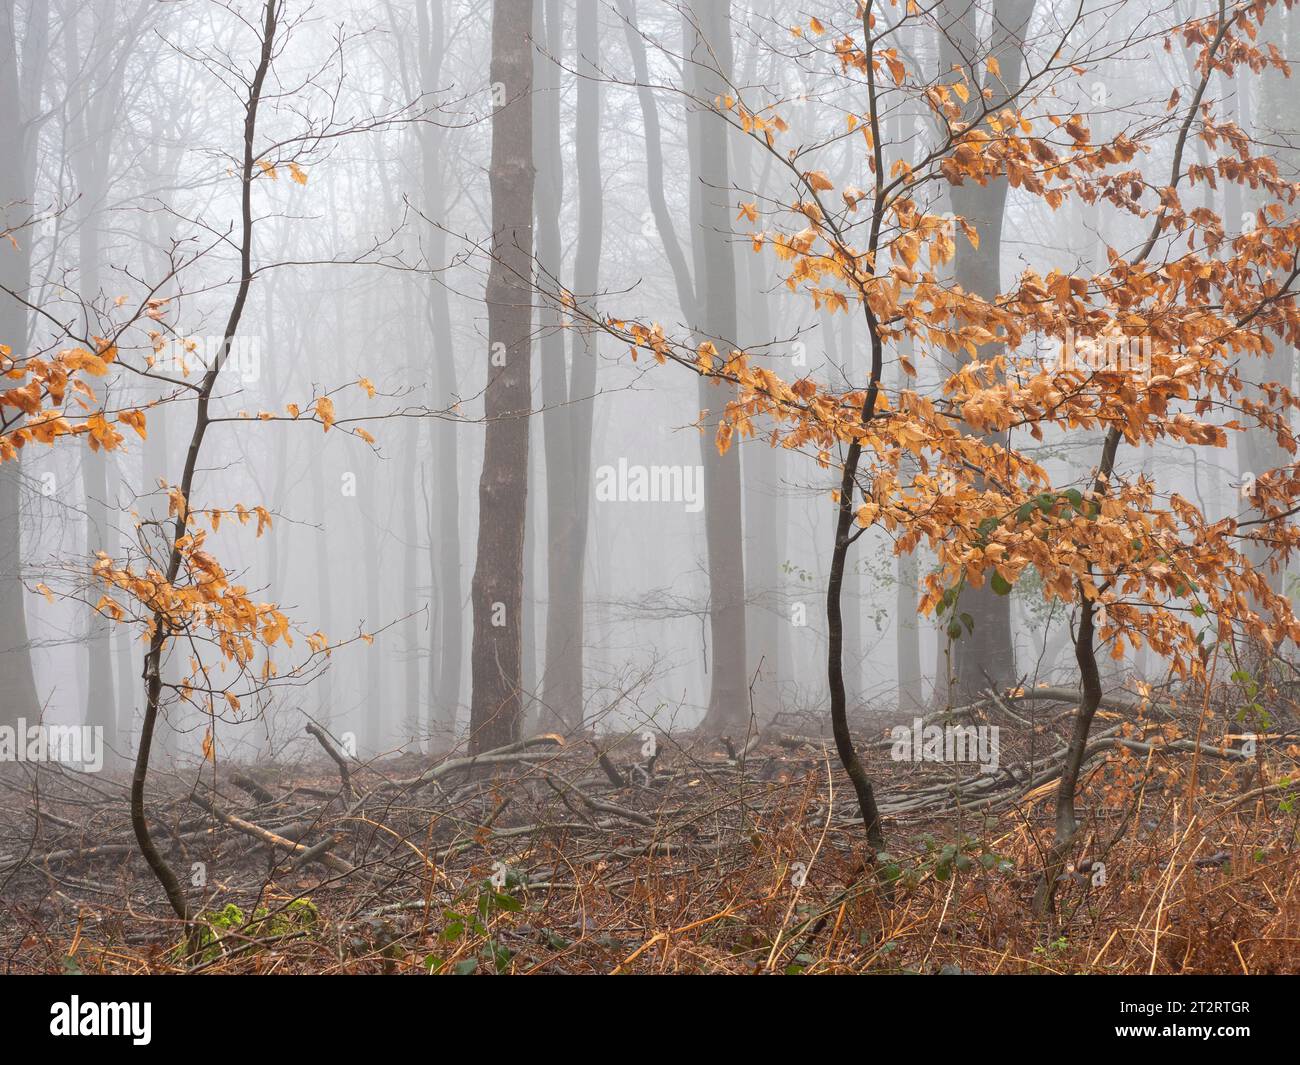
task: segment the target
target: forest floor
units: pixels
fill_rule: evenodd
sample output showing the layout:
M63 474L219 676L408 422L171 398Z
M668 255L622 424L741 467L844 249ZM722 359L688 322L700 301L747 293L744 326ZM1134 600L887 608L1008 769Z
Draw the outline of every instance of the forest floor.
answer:
M0 778L0 972L813 973L1300 973L1300 866L1296 861L1300 747L1280 724L1250 758L1239 752L1226 693L1188 703L1109 701L1097 716L1082 785L1076 871L1059 882L1054 915L1035 919L1030 905L1050 840L1056 782L1071 710L1068 692L1048 689L987 700L953 713L958 721L1000 727L999 770L894 760L884 727L859 722L861 748L884 815L888 853L873 855L832 744L813 723L788 720L753 736L660 735L651 761L639 736L538 737L479 758L406 756L365 765L348 760L214 767L153 775L148 796L152 831L202 919L201 942L186 958L182 929L134 844L125 776L10 765Z

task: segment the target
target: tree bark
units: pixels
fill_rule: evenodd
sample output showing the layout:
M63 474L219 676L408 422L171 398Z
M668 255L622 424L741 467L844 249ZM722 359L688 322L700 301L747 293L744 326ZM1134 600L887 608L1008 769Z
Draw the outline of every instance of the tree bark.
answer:
M574 331L571 343L571 370L566 381L562 333L543 340L543 400L545 404L548 534L548 598L543 716L571 730L582 727L584 705L584 578L589 519L593 398L597 371L596 335L588 331ZM603 218L600 155L599 21L596 0L579 0L576 10L577 90L574 139L578 185L578 230L572 288L576 298L589 303L598 284ZM547 85L556 98L547 114L547 196L553 198L547 212L547 260L559 261L558 205L562 186L559 152L558 80ZM561 38L557 2L547 4L549 50L557 56Z
M704 472L706 541L708 554L712 682L704 728L724 732L744 727L749 717L746 668L746 623L740 447L738 440L724 455L717 452L716 437L723 410L735 393L734 387L718 385L701 377L697 388L702 415L701 448ZM736 343L737 315L735 258L730 239L731 212L725 200L730 188L727 124L710 110L701 109L691 115L692 177L692 242L697 298L696 342L712 341L723 355ZM693 0L686 33L691 87L697 100L710 102L727 92L732 72L732 48L729 0Z
M239 328L253 279L252 254L253 227L252 190L256 162L255 143L258 109L274 52L281 0L266 0L260 39L260 57L246 97L243 131L243 154L240 174L241 208L238 247L240 255L240 280L223 332L223 342L212 366L205 371L196 396L194 424L179 485L182 500L171 531L165 580L174 585L184 561L180 541L186 535L193 503L193 489L204 439L210 423L209 402ZM131 823L142 854L164 891L175 913L190 931L193 914L179 879L152 840L145 811L144 797L154 730L162 709L162 660L168 643L175 635L166 616L156 611L144 663L145 706L130 791Z
M942 71L950 71L954 65L974 64L966 73L972 85L983 84L994 94L990 102L972 93L971 110L1014 97L1019 92L1023 73L1023 42L1035 0L996 0L987 42L980 42L977 21L980 9L975 0L942 0L939 48ZM975 619L974 631L954 643L952 656L956 690L949 695L955 706L974 700L987 686L1008 687L1017 680L1009 597L996 595L988 584L963 590L961 608ZM1000 261L1002 232L1009 186L1005 176L982 185L972 182L950 186L953 212L968 221L979 233L978 248L963 239L956 239L955 281L963 290L988 299L1001 291ZM991 54L999 61L1000 77L981 72L982 58Z
M479 489L479 524L476 568L472 585L473 619L471 726L470 751L476 753L517 741L521 723L521 640L524 538L528 482L533 226L532 89L531 2L494 0L490 78L499 104L493 112L490 181L492 205L492 258L487 285L488 334L485 450Z
M1246 133L1263 143L1275 146L1271 153L1279 165L1281 179L1296 182L1300 157L1296 152L1298 130L1294 86L1281 72L1269 66L1260 74L1258 107L1252 121L1244 114ZM1248 489L1255 479L1287 465L1290 460L1271 433L1256 427L1234 435L1237 446L1238 474L1244 495L1243 509L1250 508L1248 517L1257 519L1262 515ZM1241 374L1246 381L1256 385L1275 382L1291 389L1294 385L1296 351L1281 336L1269 335L1274 351L1242 360ZM1287 56L1291 40L1300 45L1296 12L1279 8L1264 21L1260 45L1274 44L1280 53ZM1246 542L1244 553L1254 567L1266 574L1273 592L1281 591L1285 573L1281 567L1269 573L1270 548L1266 544ZM1269 194L1262 191L1243 206L1253 214L1252 223L1258 225L1258 211L1272 200ZM1231 232L1246 220L1227 217L1224 226ZM1224 188L1241 198L1245 190L1236 183L1228 183ZM1254 656L1258 660L1268 655L1261 647ZM1252 611L1259 605L1251 602Z
M431 610L437 621L428 661L431 739L434 749L444 749L452 745L460 703L463 648L463 615L461 565L459 444L455 422L437 418L431 425L434 459L429 521L429 562L431 578L436 586L436 604L431 593ZM451 403L456 394L457 384L449 302L446 287L434 276L428 286L428 304L431 327L431 380L434 406ZM422 91L435 92L440 86L446 38L443 4L438 0L420 0L416 6L420 53L420 76ZM441 223L445 209L445 133L437 124L420 127L425 208L433 221ZM431 266L438 269L446 260L446 232L435 224L428 233Z
M37 116L48 37L48 4L43 0L32 4L19 53L19 28L13 0L0 3L0 146L0 232L19 226L31 215L35 175ZM22 556L22 477L20 457L0 468L0 725L13 725L21 717L33 722L39 717L40 709L32 663L21 572ZM7 293L26 294L30 281L32 235L24 232L15 237L17 246L0 239L0 284L6 291L0 291L0 343L11 348L15 358L25 354L29 341L28 309Z

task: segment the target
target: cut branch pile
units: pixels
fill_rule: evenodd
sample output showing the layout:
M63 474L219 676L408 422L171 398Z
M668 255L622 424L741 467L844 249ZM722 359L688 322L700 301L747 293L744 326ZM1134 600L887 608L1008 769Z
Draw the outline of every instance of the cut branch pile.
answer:
M479 755L358 762L316 724L306 730L328 757L296 766L205 766L193 777L155 776L147 815L155 836L206 927L232 903L246 920L224 923L187 959L178 946L184 939L132 838L127 782L50 766L25 765L0 777L0 892L10 904L0 934L15 967L47 971L68 963L104 971L285 966L313 971L494 966L515 971L635 970L664 965L716 972L847 964L852 969L908 964L881 954L920 901L952 893L963 854L992 855L974 873L999 879L966 922L991 922L997 909L1021 906L1033 887L1075 693L1036 688L923 717L921 726L998 725L1001 737L997 770L891 759L891 738L858 743L874 780L890 849L907 860L870 852L857 805L828 738L774 732L734 739L665 735L648 759L637 736L535 737ZM1287 779L1231 747L1183 739L1173 706L1104 700L1082 779L1098 784L1124 765L1141 788L1126 805L1091 799L1079 870L1140 840L1151 850L1142 867L1154 876L1218 875L1240 855L1223 833L1188 852L1192 829L1155 767L1177 776L1195 754L1215 820L1254 816L1290 801ZM303 899L311 900L313 929L274 923ZM909 962L921 972L952 951L937 940ZM882 867L905 884L901 897L878 891ZM1155 826L1183 834L1155 854ZM860 942L848 951L839 928L848 920ZM1067 907L1060 929L1079 917Z

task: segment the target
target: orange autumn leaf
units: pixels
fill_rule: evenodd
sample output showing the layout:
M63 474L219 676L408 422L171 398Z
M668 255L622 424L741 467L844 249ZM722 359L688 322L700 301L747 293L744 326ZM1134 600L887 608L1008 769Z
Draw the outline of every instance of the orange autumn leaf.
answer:
M314 406L315 412L323 427L323 431L327 432L334 422L335 418L335 408L332 399L326 396L317 397Z

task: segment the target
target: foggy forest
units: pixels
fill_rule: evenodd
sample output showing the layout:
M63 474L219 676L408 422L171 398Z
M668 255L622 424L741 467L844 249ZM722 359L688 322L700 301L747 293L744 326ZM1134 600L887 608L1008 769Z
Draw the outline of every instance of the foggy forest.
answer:
M1272 974L1300 972L1300 653L1300 385L1300 97L1291 78L1300 14L1279 0L0 0L0 972L35 974Z

